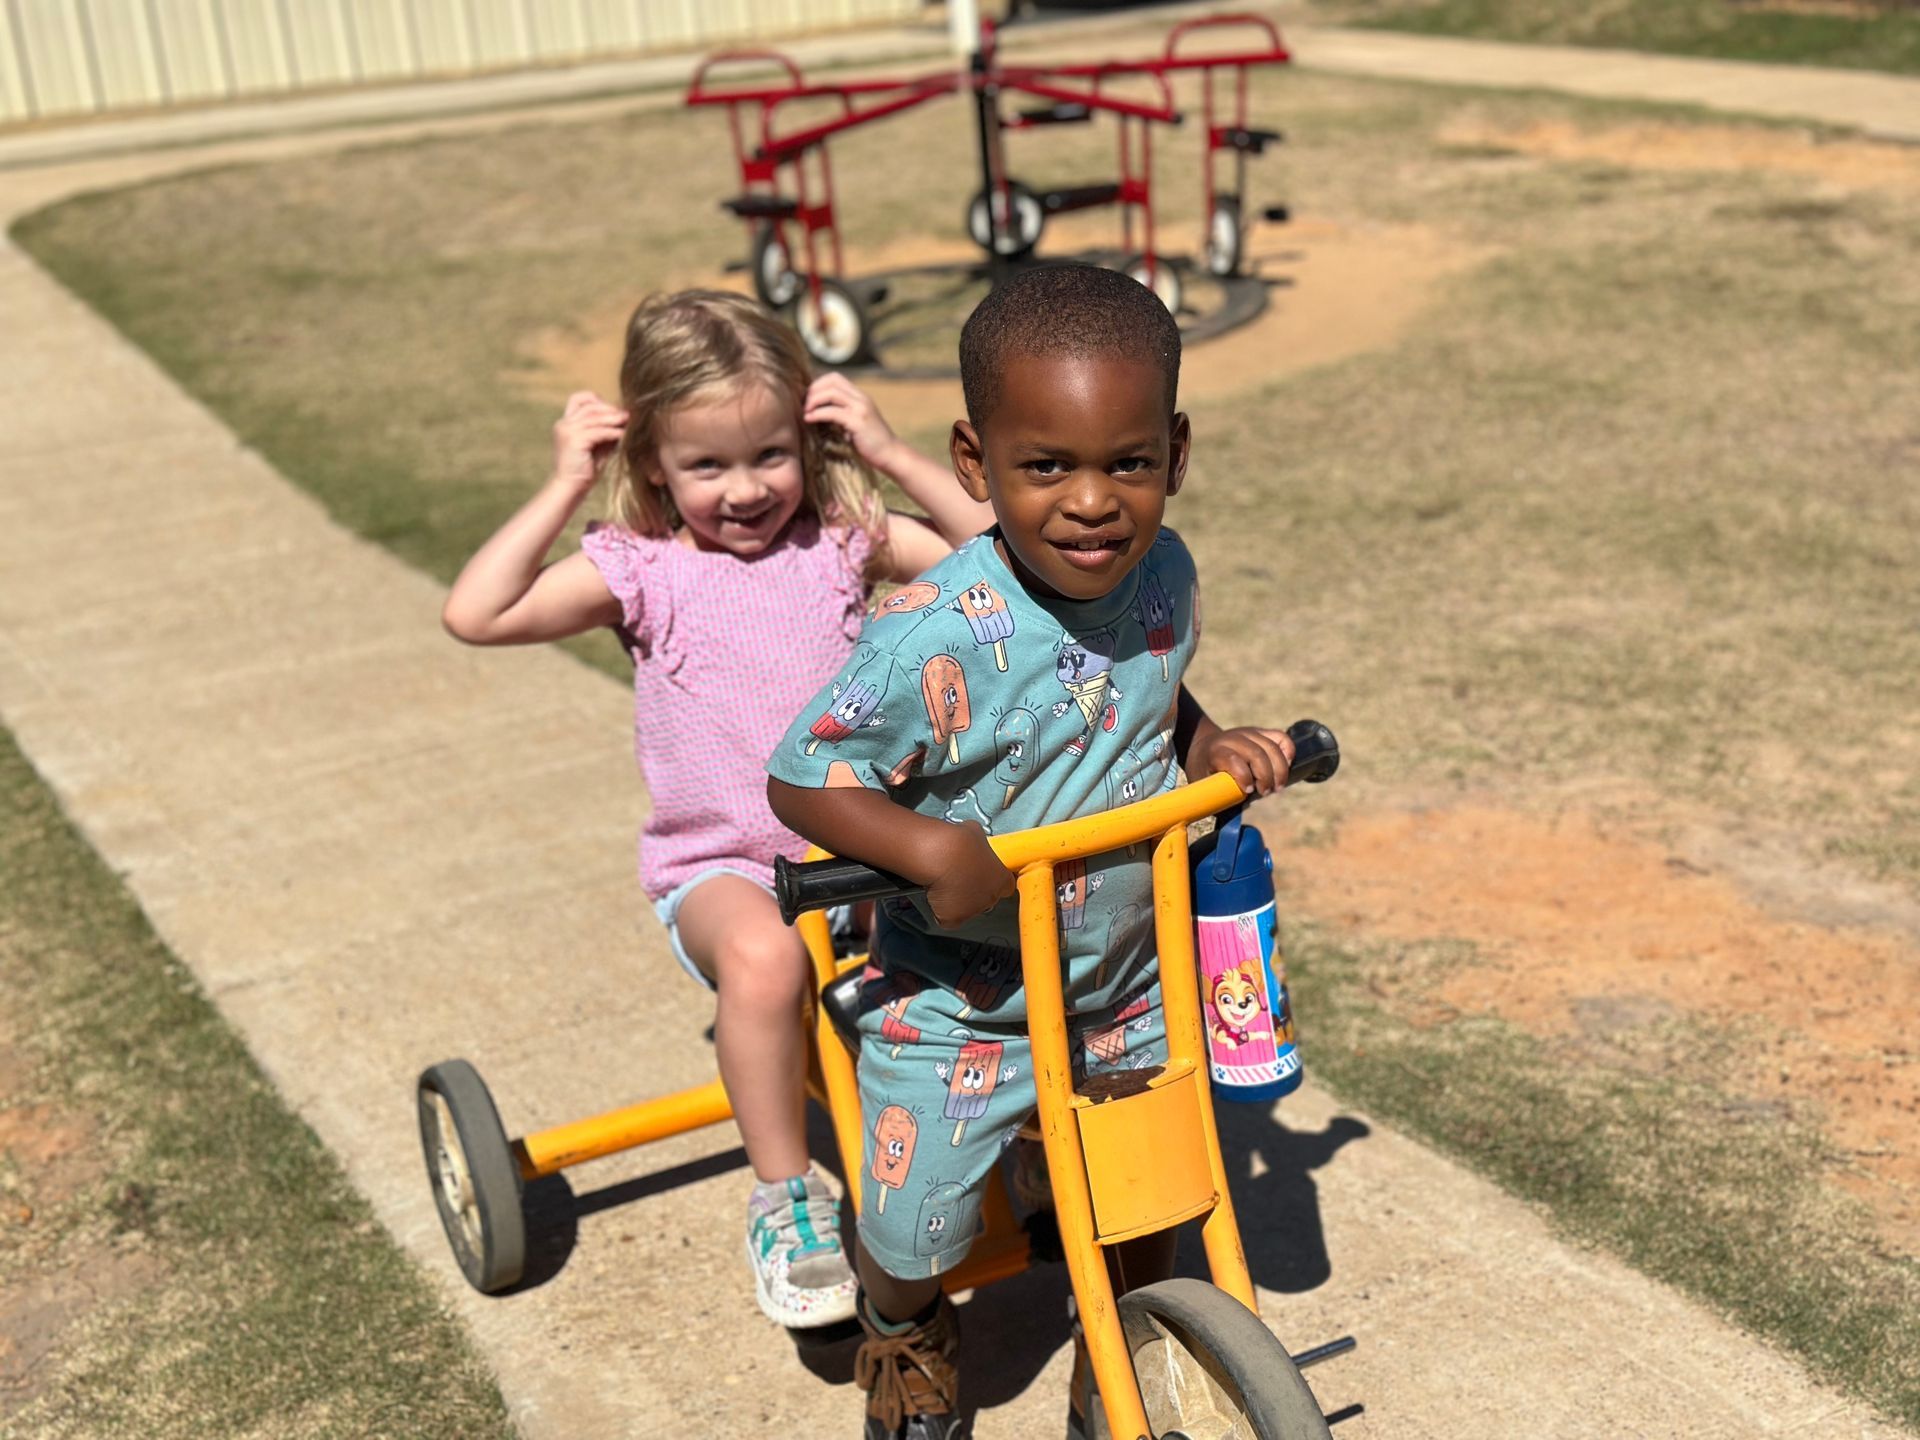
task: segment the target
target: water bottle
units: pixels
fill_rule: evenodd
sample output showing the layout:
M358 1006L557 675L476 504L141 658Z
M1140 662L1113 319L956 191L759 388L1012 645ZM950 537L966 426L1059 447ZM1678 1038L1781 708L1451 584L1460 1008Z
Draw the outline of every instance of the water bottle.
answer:
M1245 1102L1270 1100L1292 1092L1302 1082L1301 1062L1295 1046L1293 1021L1277 939L1272 859L1257 828L1244 823L1244 811L1237 809L1195 847L1193 897L1202 1012L1213 1092L1226 1099Z

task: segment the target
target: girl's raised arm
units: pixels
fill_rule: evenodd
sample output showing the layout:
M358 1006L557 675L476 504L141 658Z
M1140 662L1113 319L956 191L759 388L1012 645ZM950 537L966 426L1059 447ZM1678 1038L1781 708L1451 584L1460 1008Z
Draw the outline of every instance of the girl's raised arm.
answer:
M555 467L547 483L474 554L456 579L443 609L443 625L455 637L478 646L552 641L621 621L622 608L591 561L581 553L543 567L544 557L592 488L601 462L623 435L627 413L587 392L577 392L554 427Z
M907 572L903 578L912 578L953 548L988 528L995 518L990 507L967 496L948 464L927 458L898 438L869 395L838 372L819 377L809 389L803 419L808 423L831 423L845 431L863 461L894 480L912 501L926 511L931 528L945 544L931 559ZM893 516L889 542L921 549L901 527L907 517Z

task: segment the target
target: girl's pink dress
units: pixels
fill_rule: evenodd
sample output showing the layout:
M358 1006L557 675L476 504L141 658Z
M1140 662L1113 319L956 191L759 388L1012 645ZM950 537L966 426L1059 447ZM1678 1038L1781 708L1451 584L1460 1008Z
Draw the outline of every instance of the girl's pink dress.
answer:
M640 877L648 896L657 899L716 865L738 869L771 886L773 857L800 858L807 845L776 821L766 802L766 762L795 716L843 666L861 629L868 592L862 576L872 542L863 530L825 527L805 513L795 519L779 546L754 557L693 549L671 538L644 537L609 525L590 526L581 546L623 608L620 637L635 665L635 755L654 803L640 840Z

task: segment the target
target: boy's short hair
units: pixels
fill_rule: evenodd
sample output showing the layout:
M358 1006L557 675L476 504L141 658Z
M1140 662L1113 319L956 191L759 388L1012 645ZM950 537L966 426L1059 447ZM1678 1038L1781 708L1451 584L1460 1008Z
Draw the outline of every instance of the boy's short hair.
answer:
M1151 290L1121 273L1089 264L1041 264L1022 270L994 288L967 319L960 340L961 379L969 418L976 427L984 425L996 404L1005 363L1011 356L1097 355L1152 362L1162 370L1168 416L1175 412L1182 342L1176 321Z

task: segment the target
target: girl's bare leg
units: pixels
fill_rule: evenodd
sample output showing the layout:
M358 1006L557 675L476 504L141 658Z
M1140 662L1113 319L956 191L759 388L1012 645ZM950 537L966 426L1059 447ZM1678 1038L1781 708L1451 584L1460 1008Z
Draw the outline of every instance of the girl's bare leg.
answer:
M782 923L775 901L763 888L742 877L722 874L698 886L682 903L677 915L680 940L688 955L717 986L715 1036L718 1065L752 1169L760 1181L773 1182L804 1174L809 1165L804 1126L806 1049L802 1013L813 970L797 933Z

